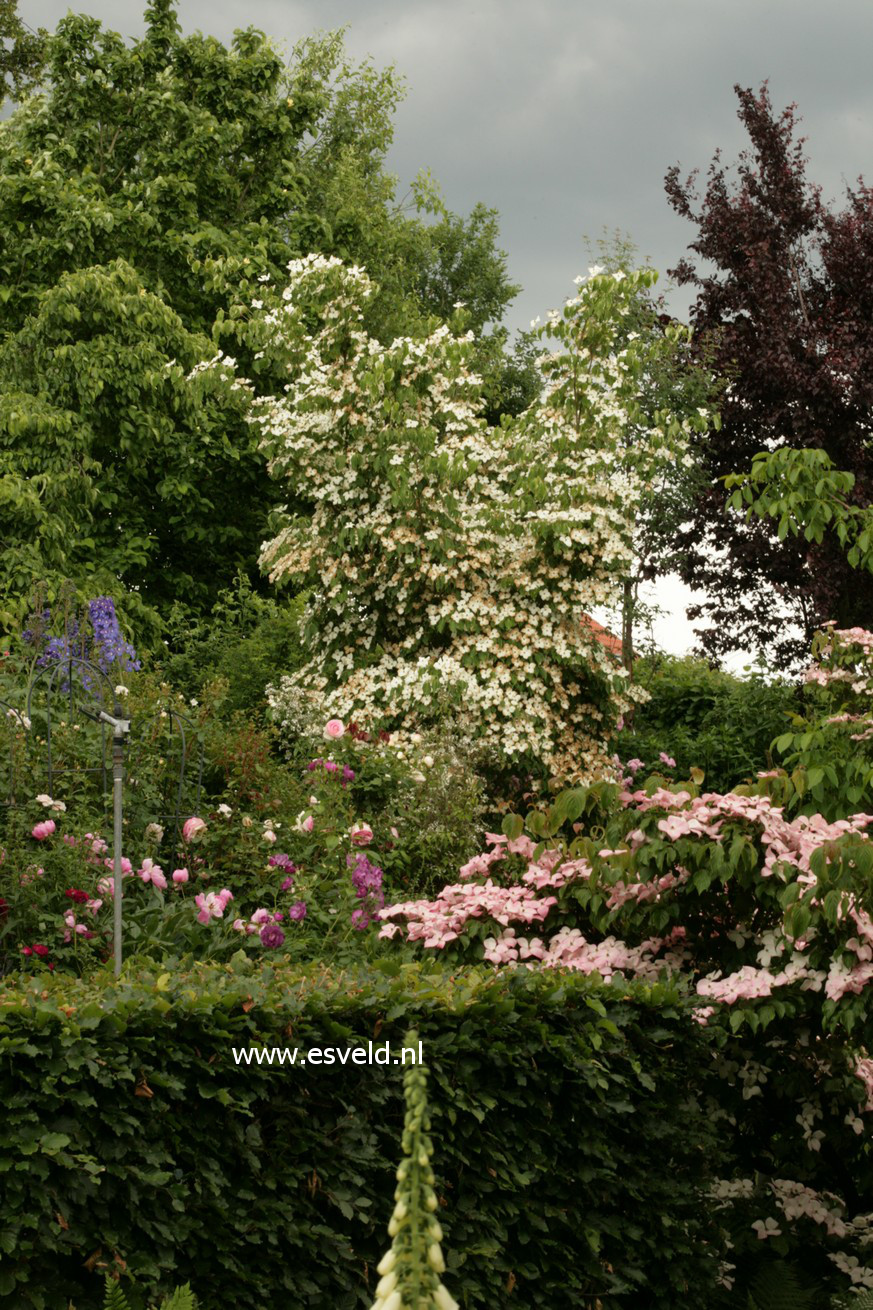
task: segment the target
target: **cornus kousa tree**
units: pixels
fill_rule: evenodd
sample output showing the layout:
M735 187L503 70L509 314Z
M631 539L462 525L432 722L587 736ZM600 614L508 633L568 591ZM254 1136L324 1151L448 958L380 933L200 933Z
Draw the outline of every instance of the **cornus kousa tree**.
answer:
M636 417L636 394L649 347L640 339L615 350L618 326L636 287L652 274L592 276L544 329L560 347L541 361L541 399L518 418L489 429L482 418L482 381L470 370L471 334L439 324L424 338L399 338L384 346L364 332L362 314L375 289L363 270L312 255L289 265L289 284L280 290L267 283L253 307L252 336L263 355L282 356L291 380L284 396L258 399L253 412L274 475L291 490L277 534L263 547L262 562L273 581L311 588L306 628L313 659L272 693L275 706L314 691L331 714L409 734L431 721L446 702L462 702L485 755L498 764L579 780L610 769L604 741L613 721L632 704L624 670L581 624L588 609L616 600L632 562L634 505L658 462L679 457L690 426L661 421L630 445L625 436Z
M702 774L680 784L658 775L638 784L629 765L622 783L565 791L548 811L529 814L527 835L520 816L508 816L503 828L436 898L385 906L381 936L409 939L456 962L486 962L501 968L569 969L599 976L619 989L627 979L654 981L666 974L686 981L693 1016L712 1038L712 1075L699 1090L721 1132L732 1170L715 1185L712 1200L733 1248L723 1276L742 1295L754 1278L765 1252L792 1259L804 1281L873 1288L873 1164L870 1147L873 1112L873 849L869 834L873 816L859 813L831 821L820 814L789 816L753 783L726 794L701 791ZM608 817L591 835L560 840L567 827L602 817Z

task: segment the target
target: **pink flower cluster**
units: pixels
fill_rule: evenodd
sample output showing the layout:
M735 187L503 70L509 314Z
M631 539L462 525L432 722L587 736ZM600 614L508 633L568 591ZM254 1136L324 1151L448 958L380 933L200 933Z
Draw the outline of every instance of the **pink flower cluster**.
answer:
M505 926L512 921L530 924L544 919L556 901L555 897L538 898L532 888L517 886L506 888L497 885L489 879L484 885L449 885L442 890L434 901L419 900L394 904L382 910L380 916L382 920L405 917L408 941L421 940L426 948L440 948L460 936L470 919L488 917ZM393 937L400 926L386 922L380 931L380 937Z
M792 1222L800 1218L808 1218L813 1222L825 1228L828 1234L835 1237L844 1237L847 1232L847 1227L837 1207L842 1208L842 1204L837 1197L827 1193L819 1193L797 1181L782 1179L773 1179L771 1185L776 1201L787 1220Z
M232 925L233 930L251 935L260 933L263 927L272 923L281 923L285 916L281 911L273 912L261 906L253 912L247 924L242 918L235 919Z
M825 975L820 971L809 968L806 961L800 956L794 956L786 968L775 974L766 968L757 968L751 965L745 966L724 978L717 972L697 981L696 990L699 995L730 1005L736 1002L769 997L775 988L801 981L801 990L821 990Z
M858 1060L855 1069L856 1076L864 1083L867 1094L867 1102L864 1108L867 1111L873 1112L873 1059L869 1058L863 1058Z
M634 948L611 936L598 943L589 943L577 929L561 927L546 945L538 938L517 938L511 926L498 938L487 938L485 944L485 959L494 964L512 963L536 958L546 967L570 968L586 974L597 972L608 982L615 973L655 981L662 969L678 970L686 960L682 951L669 949L682 944L685 930L678 928L665 938L653 937ZM662 952L661 959L654 958Z

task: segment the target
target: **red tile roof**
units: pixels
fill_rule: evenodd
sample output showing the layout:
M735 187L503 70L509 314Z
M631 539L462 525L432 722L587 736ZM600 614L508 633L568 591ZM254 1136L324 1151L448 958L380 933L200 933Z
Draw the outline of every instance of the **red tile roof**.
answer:
M620 659L622 655L622 641L589 615L585 614L582 619L582 623L590 629L598 642Z

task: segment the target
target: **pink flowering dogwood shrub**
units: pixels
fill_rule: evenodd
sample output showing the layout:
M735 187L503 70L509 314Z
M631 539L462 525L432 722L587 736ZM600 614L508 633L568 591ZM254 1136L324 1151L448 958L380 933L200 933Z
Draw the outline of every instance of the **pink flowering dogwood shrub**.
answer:
M519 816L510 816L504 826L435 898L385 906L381 936L404 940L457 961L480 961L500 967L548 968L652 980L665 973L686 981L691 1019L707 1028L713 1044L713 1078L700 1091L731 1143L736 1178L770 1180L771 1192L750 1194L758 1209L735 1239L736 1269L724 1269L726 1284L739 1277L741 1289L764 1247L807 1263L809 1277L829 1277L841 1288L851 1267L858 1287L873 1279L873 1250L864 1247L873 1225L873 1155L870 1145L873 1122L873 845L868 834L873 816L859 813L830 822L820 815L788 816L752 786L724 794L701 791L699 770L694 780L668 785L663 777L565 792L547 812L528 815L528 834ZM571 839L567 829L593 808L613 804L604 825ZM821 1205L840 1218L829 1227L821 1222Z
M812 661L804 674L805 711L794 716L793 727L774 740L775 753L784 767L759 775L758 789L784 807L787 813L823 814L830 819L844 818L859 810L873 811L873 633L862 628L838 629L832 623L816 635L812 644Z

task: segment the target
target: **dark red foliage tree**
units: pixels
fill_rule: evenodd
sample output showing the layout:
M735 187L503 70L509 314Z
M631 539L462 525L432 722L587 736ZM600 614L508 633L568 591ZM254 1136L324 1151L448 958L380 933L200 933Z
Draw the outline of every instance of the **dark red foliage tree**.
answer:
M836 467L856 474L855 498L869 504L873 473L869 426L873 406L873 193L860 179L843 213L831 213L806 177L802 138L795 140L795 106L775 117L765 83L758 95L736 85L740 116L753 145L740 155L735 177L729 179L718 152L710 167L702 200L695 191L696 172L682 183L676 166L665 177L672 208L698 226L698 238L689 246L707 265L684 260L670 273L680 283L698 288L691 319L699 349L710 348L714 367L732 378L722 402L723 427L701 438L706 481L679 541L684 581L706 590L711 598L688 613L711 624L701 636L702 648L715 658L737 645L765 650L781 668L791 665L821 622L833 618L840 626L873 625L873 578L851 568L835 540L817 546L792 538L778 542L773 521L744 522L742 514L727 511L723 475L748 470L755 452L782 447L825 449ZM800 642L786 634L786 617L799 625L805 634Z

